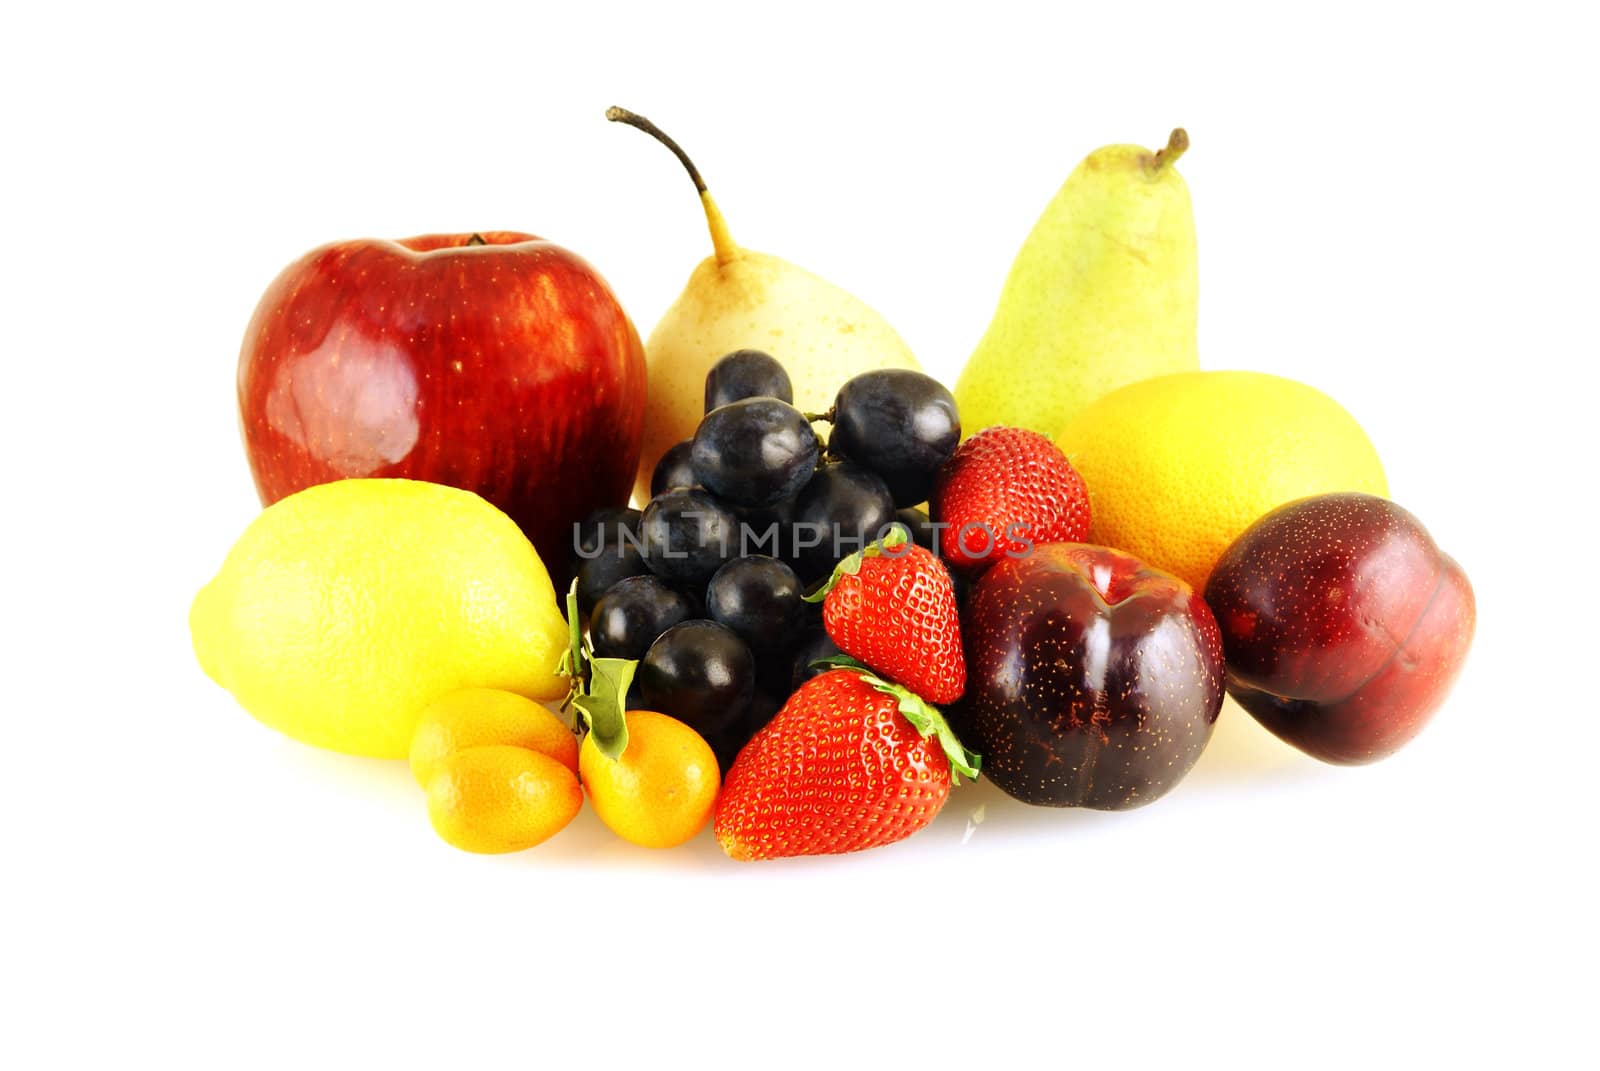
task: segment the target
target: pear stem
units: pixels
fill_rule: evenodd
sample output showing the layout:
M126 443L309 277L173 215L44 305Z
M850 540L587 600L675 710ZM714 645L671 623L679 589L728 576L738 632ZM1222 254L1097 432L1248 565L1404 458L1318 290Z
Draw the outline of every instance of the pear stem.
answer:
M1187 150L1190 144L1185 128L1173 128L1166 147L1155 153L1152 163L1153 169L1159 171L1176 162Z
M714 249L715 258L720 267L742 256L742 251L733 240L725 219L709 193L705 183L698 170L686 152L668 135L648 119L621 107L611 106L605 113L608 120L632 126L651 136L671 151L687 171L701 199Z

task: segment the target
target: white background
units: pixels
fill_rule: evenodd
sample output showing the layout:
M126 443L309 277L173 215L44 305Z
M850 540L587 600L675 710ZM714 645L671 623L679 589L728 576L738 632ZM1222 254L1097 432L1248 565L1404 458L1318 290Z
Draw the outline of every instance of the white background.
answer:
M1594 489L1596 87L1590 38L1561 9L1511 4L1499 15L1337 4L1303 15L1186 5L963 5L963 16L820 3L723 7L385 5L364 11L277 2L255 8L31 5L3 16L3 286L7 653L0 1059L6 1066L514 1064L616 1066L1013 1062L1034 1066L1571 1065L1592 1060L1595 983L1593 529L1579 517ZM256 510L232 400L237 346L257 296L282 265L332 238L516 227L562 242L600 266L645 334L708 247L692 189L664 150L601 117L613 102L654 117L695 155L741 242L801 263L868 299L948 382L984 329L1014 250L1076 160L1107 141L1159 142L1184 123L1201 250L1203 363L1305 378L1347 404L1381 449L1394 492L1465 565L1479 596L1478 642L1453 699L1408 751L1369 769L1325 768L1275 743L1231 706L1194 775L1158 806L1118 816L1027 809L985 786L960 790L931 829L903 846L850 857L743 867L724 860L709 835L668 854L630 848L585 815L550 844L513 858L472 858L437 841L404 766L317 753L261 728L197 670L188 646L186 606Z

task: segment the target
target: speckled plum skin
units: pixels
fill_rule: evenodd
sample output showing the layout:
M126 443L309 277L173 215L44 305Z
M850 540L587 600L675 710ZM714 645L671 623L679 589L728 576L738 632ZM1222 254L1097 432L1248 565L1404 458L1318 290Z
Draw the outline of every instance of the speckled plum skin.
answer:
M238 398L248 458L262 502L268 504L308 486L350 477L403 477L446 484L477 492L510 515L535 544L545 565L558 575L571 555L574 523L599 507L622 505L628 497L641 444L646 382L644 354L638 335L608 285L587 262L559 246L516 231L340 242L312 251L285 269L264 293L244 337L238 369Z
M1416 517L1388 500L1357 492L1314 496L1279 507L1256 522L1222 556L1204 592L1223 633L1229 693L1267 729L1312 756L1331 763L1360 764L1386 757L1412 739L1441 705L1465 660L1476 622L1472 587L1458 564L1440 550Z
M1007 794L1029 804L1122 811L1150 803L1172 789L1194 765L1210 737L1224 697L1222 650L1216 622L1207 606L1186 583L1118 551L1084 544L1045 544L1024 558L1004 560L990 568L974 586L962 617L969 676L965 699L948 717L964 744L981 753L983 773Z

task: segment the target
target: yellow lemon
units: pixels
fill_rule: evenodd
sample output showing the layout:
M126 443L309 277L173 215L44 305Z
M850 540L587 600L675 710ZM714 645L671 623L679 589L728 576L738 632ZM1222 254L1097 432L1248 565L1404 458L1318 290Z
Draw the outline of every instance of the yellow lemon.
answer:
M590 736L584 739L579 758L582 780L597 815L607 827L632 844L654 848L674 847L688 840L705 827L712 815L721 781L716 756L706 741L687 725L662 713L637 710L625 713L629 740L620 758L614 761L602 754Z
M298 740L334 750L377 757L406 758L417 720L427 702L466 687L493 687L540 699L558 699L566 690L557 668L568 634L547 572L532 546L508 517L474 493L418 481L353 479L311 487L269 506L250 524L191 607L189 628L201 667L260 721Z
M486 688L475 688L449 693L429 703L422 713L413 736L409 754L410 768L419 785L425 788L438 763L450 754L472 747L497 744L510 745L543 753L567 766L575 775L578 771L578 741L573 732L545 707L516 693Z
M583 793L575 774L562 763L541 753L503 744L464 749L443 758L426 784L428 812L434 829L445 842L466 851L489 854L519 851L539 844L565 827L581 809Z
M1386 497L1388 487L1378 455L1364 431L1336 401L1304 383L1254 372L1182 372L1137 382L1106 395L1073 417L1055 440L1086 482L1091 504L1090 541L1121 549L1202 589L1221 553L1256 519L1285 502L1323 492L1362 491Z

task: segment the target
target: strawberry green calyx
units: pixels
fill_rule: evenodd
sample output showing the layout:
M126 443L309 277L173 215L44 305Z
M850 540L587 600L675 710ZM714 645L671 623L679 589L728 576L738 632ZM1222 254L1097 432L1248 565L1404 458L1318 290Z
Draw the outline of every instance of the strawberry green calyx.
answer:
M909 541L906 529L896 522L884 537L845 557L836 566L828 580L814 592L803 597L807 603L821 603L843 576L857 574L865 558L884 556L899 558L904 554L897 551Z
M863 679L876 689L897 699L899 712L924 737L936 734L942 749L950 763L953 781L957 773L975 781L978 777L981 757L963 746L938 708L901 686L887 682L870 674L863 674Z
M819 660L810 665L852 670L875 689L896 699L900 714L924 737L936 734L951 767L953 783L958 773L976 781L982 757L963 746L940 711L905 687L880 678L859 662L845 654Z
M561 658L560 671L569 678L569 691L561 709L572 707L602 754L613 760L620 758L628 743L626 717L626 697L638 664L636 660L596 657L583 639L577 604L577 584L575 580L567 595L566 604L569 629L569 648Z

